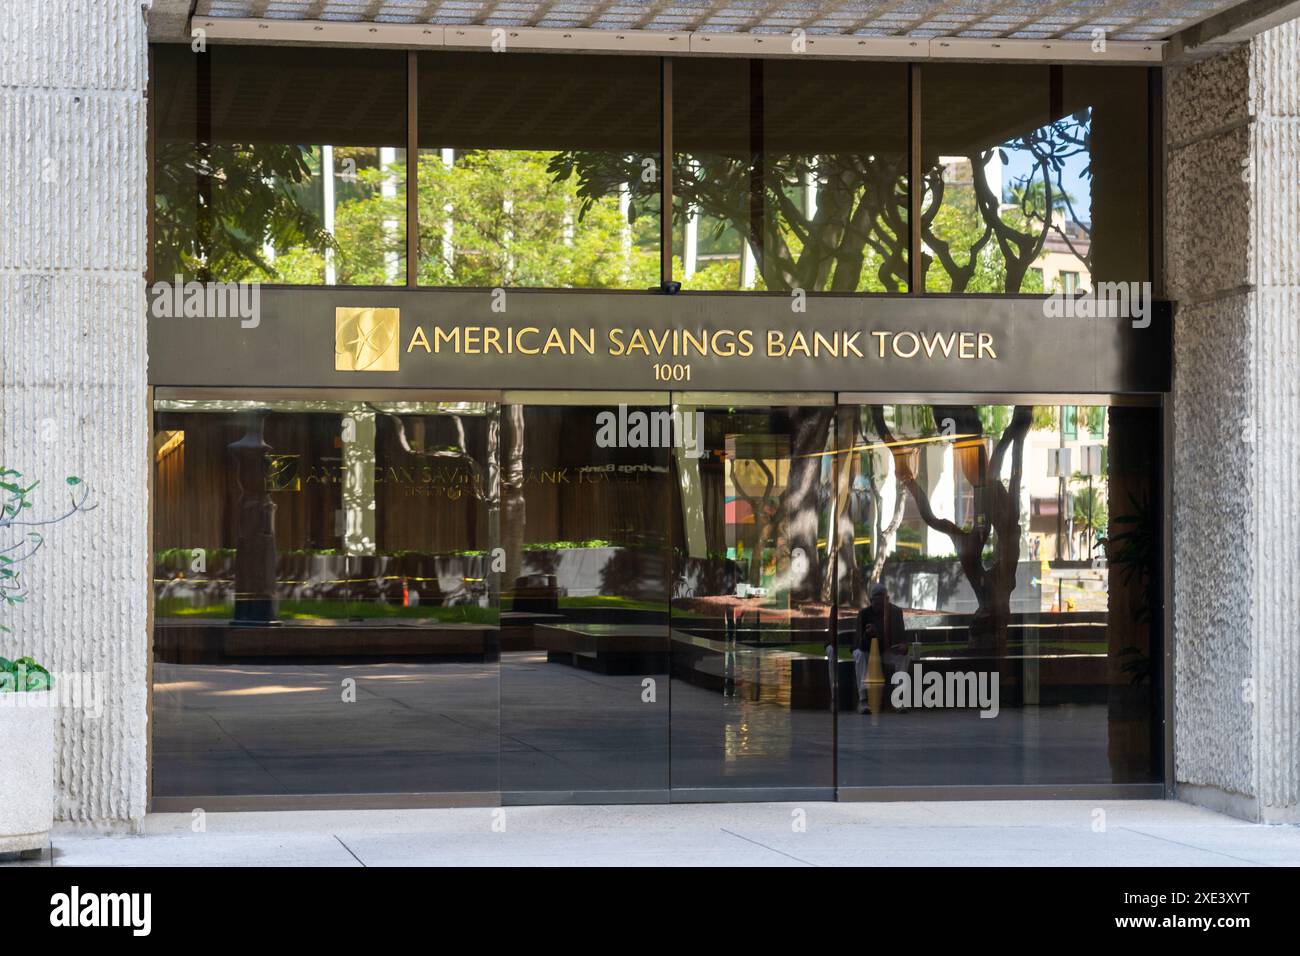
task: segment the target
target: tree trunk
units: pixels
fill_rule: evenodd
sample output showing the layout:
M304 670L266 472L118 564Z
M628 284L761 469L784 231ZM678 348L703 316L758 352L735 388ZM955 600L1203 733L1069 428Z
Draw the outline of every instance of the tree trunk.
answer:
M1019 502L1024 440L1032 422L1032 406L1016 406L1011 420L986 461L983 428L976 406L931 406L935 423L951 423L956 435L969 436L954 453L964 476L973 488L976 508L974 526L968 530L934 514L928 495L912 471L907 448L898 445L885 420L883 407L872 408L876 430L894 455L896 475L901 484L909 490L926 525L947 535L952 541L961 566L977 598L977 608L969 628L971 650L1001 658L1005 656L1007 631L1010 619L1010 599L1015 587L1020 545L1020 517ZM1009 449L1012 455L1012 470L1007 486L1000 479L1004 459ZM993 553L991 567L984 566L983 551L993 533Z
M791 459L789 467L789 481L783 493L779 512L786 517L784 532L791 556L801 550L804 556L802 573L790 575L789 588L792 603L817 601L821 594L822 568L817 546L820 508L822 456L826 452L833 407L795 407L788 409L791 426Z

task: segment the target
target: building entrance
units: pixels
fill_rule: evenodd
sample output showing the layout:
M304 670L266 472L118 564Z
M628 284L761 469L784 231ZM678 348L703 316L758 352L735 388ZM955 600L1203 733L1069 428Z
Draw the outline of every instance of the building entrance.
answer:
M1157 567L1159 408L1153 405L899 404L830 393L569 392L225 394L162 391L155 403L154 805L273 806L447 802L460 804L825 799L907 788L1159 784Z

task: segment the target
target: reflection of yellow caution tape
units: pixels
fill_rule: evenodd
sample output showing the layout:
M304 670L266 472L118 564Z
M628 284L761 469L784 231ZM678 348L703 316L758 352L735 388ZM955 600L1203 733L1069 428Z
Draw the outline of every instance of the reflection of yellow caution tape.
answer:
M872 537L868 535L856 536L853 540L853 544L856 546L868 545L872 543ZM827 540L818 538L817 547L819 551L826 549L827 545Z

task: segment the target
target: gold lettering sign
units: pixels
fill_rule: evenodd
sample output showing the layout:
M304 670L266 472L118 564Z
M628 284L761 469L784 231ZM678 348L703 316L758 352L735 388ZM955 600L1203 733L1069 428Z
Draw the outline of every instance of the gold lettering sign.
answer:
M694 358L745 360L757 354L770 359L857 360L885 359L978 361L999 359L992 332L971 330L935 331L922 328L884 331L855 328L801 330L785 328L761 330L748 329L610 328L601 336L596 328L485 326L472 325L433 328L429 335L417 324L404 351L463 356L575 356L604 354L608 357L686 362ZM662 368L690 368L686 365Z
M338 307L335 318L335 370L340 371L359 371L392 372L398 371L400 358L400 310L396 308L360 308Z

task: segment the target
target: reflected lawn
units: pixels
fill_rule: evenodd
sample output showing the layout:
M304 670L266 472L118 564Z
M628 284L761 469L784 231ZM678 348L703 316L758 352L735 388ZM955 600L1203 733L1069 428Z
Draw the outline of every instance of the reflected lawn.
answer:
M279 605L278 618L285 621L405 620L447 624L459 623L493 625L498 624L498 612L496 608L473 605L421 605L410 607L374 602L350 602L333 600L300 601L283 599ZM194 606L175 599L160 599L155 606L155 617L194 620L227 620L233 616L233 607L226 603Z

